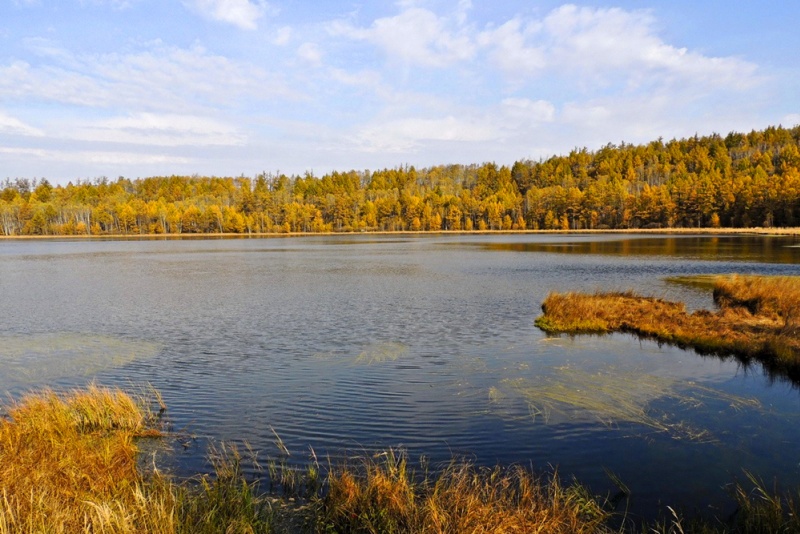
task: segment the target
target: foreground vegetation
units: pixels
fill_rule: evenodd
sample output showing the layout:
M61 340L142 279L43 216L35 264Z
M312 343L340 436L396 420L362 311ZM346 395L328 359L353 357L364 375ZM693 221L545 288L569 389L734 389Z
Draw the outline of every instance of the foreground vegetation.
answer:
M572 293L551 293L542 304L543 315L535 321L538 327L550 333L593 333L626 332L683 347L691 347L702 353L737 356L744 360L757 359L771 369L796 374L800 371L800 277L734 276L687 280L692 283L710 285L719 310L715 313L705 310L688 313L683 304L626 292L586 294Z
M161 437L157 416L143 400L119 391L91 386L84 390L58 395L51 391L29 395L6 410L7 416L0 421L0 534L33 533L170 533L268 532L271 515L269 503L255 494L254 487L244 482L238 454L217 457L215 477L204 476L191 485L177 485L153 468L146 472L142 469L139 441Z
M143 399L117 391L92 386L60 396L50 391L29 395L7 408L0 422L0 533L247 533L292 532L393 533L553 533L666 532L749 533L797 532L800 527L800 512L791 496L772 493L753 477L753 491L737 487L734 493L740 511L727 523L687 523L671 508L667 519L654 525L639 527L612 513L606 500L594 498L580 485L563 486L556 475L540 479L521 467L487 469L456 461L441 470L414 472L405 455L391 451L347 465L331 466L322 480L316 463L303 475L276 474L289 498L270 497L244 475L241 457L235 448L212 453L213 473L179 483L142 461L139 445L144 440L165 440L159 428L159 417Z
M423 169L404 167L374 171L332 172L321 177L262 174L252 178L178 176L88 181L53 187L48 181L8 180L0 186L0 235L78 235L390 231L557 230L645 228L788 227L800 225L800 125L790 129L771 127L761 131L652 142L646 145L610 144L596 151L576 149L568 154L538 161L520 160L510 167L493 164L437 166Z

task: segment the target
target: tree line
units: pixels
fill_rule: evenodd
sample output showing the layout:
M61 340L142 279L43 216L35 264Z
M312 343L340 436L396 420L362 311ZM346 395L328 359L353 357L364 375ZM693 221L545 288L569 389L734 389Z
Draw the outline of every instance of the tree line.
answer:
M535 161L519 160L510 167L489 163L469 165L444 165L421 169L409 166L373 171L332 172L323 176L262 173L254 177L177 176L111 180L104 178L52 186L47 180L5 179L0 190L0 234L5 235L63 235L336 232L373 231L451 231L552 229L574 230L691 227L784 227L800 225L800 125L793 128L770 127L761 131L654 141L645 145L609 144L595 151L575 149L568 154Z

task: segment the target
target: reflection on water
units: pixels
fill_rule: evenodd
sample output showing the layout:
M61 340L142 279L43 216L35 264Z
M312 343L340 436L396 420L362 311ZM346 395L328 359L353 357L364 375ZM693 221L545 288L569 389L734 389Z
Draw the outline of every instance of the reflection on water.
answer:
M786 452L800 449L800 396L791 382L771 381L756 369L625 336L549 338L532 325L549 291L627 289L689 303L689 307L711 307L710 294L664 281L666 277L731 273L796 274L800 252L792 238L576 236L572 235L350 236L276 239L108 241L0 241L0 395L43 386L70 387L95 379L107 385L151 384L162 392L175 427L199 439L177 453L174 468L179 474L207 469L202 445L212 440L246 440L258 451L275 452L275 432L292 453L287 461L301 467L311 449L334 460L353 450L362 453L403 446L412 458L424 455L434 463L464 454L481 464L518 463L541 469L557 464L563 476L574 475L600 493L613 489L605 470L616 472L633 492L629 513L653 516L666 505L692 507L700 501L722 509L729 504L725 492L712 493L747 469L768 480L778 476L786 486L800 484L800 458ZM689 431L708 433L711 443L682 439ZM763 408L746 403L754 398Z
M486 243L482 245L491 250L507 250L527 252L547 252L580 255L591 254L636 257L652 257L686 258L715 261L747 261L769 263L788 263L797 264L800 260L800 250L797 251L799 236L674 236L672 237L638 237L609 240L589 240L558 242Z

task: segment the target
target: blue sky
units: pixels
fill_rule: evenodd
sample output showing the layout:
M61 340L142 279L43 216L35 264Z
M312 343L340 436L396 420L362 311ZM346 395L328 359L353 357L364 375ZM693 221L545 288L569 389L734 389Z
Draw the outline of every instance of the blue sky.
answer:
M552 1L402 0L397 2L320 0L0 0L0 178L46 178L55 183L86 179L182 174L251 176L263 171L294 173L456 163L512 162L565 153L576 146L596 149L610 142L638 143L658 139L800 124L800 35L800 1L634 1L565 3Z

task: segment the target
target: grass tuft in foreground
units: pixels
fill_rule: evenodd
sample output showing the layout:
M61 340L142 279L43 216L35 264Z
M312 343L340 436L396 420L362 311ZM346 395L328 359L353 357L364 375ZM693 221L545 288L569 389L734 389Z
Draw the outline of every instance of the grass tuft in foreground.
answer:
M227 454L216 463L217 473L214 477L201 477L199 484L179 486L155 471L146 475L139 471L137 439L159 437L158 418L143 398L133 397L119 390L102 388L92 385L85 389L61 395L48 391L28 395L8 408L6 417L0 420L0 534L25 532L48 533L106 532L111 533L268 532L269 510L240 474L237 454Z
M389 451L376 459L364 459L358 466L345 466L331 471L328 479L329 491L318 501L316 515L318 531L329 532L377 533L434 533L497 532L518 533L539 532L576 534L581 533L606 532L605 524L609 516L582 486L563 487L556 476L546 481L536 477L522 467L481 469L464 462L454 462L433 477L419 477L409 468L406 456Z
M773 369L795 372L800 371L800 277L733 276L716 277L713 282L714 298L720 309L715 313L703 310L688 314L683 304L626 292L586 294L574 293L551 293L542 304L543 315L536 320L536 325L548 333L565 333L569 334L627 332L684 347L691 347L703 353L738 356L746 360L752 358L758 359Z

